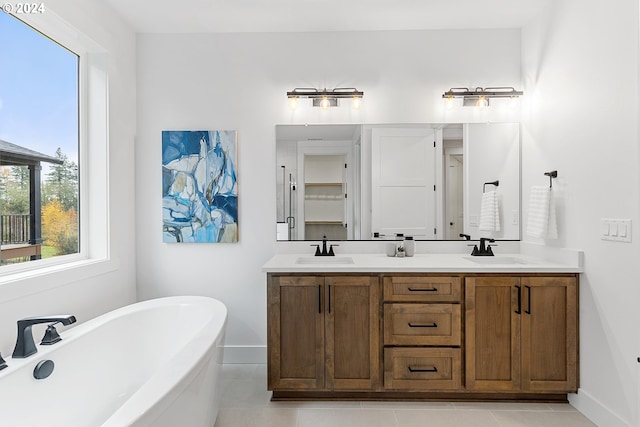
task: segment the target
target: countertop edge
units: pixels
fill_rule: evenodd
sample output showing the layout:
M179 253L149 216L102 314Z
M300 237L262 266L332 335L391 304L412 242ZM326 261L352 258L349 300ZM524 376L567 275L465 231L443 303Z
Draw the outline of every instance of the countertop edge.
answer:
M545 268L535 269L509 268L458 269L444 269L440 268L436 269L430 268L423 269L411 268L393 269L395 268L375 269L369 268L351 269L323 268L263 268L263 273L332 273L336 274L343 273L417 273L442 273L453 274L457 273L476 274L506 273L529 274L547 273L560 274L577 274L583 272L578 269L562 268Z
M577 274L583 272L582 262L555 262L522 254L504 254L509 258L519 258L522 262L510 263L480 263L473 265L474 261L470 261L467 254L422 254L415 257L402 259L376 254L340 254L352 258L353 263L335 264L331 263L325 264L321 262L316 263L302 264L298 262L299 258L310 258L306 255L284 254L277 254L265 263L261 270L265 273L432 273L443 273L486 274L497 273L530 274L544 273L551 274Z

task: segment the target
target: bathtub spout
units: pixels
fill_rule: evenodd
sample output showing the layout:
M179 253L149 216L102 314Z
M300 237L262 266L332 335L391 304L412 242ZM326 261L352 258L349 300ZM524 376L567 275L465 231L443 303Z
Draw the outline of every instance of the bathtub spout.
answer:
M25 358L37 352L37 349L32 334L32 326L36 324L47 323L61 323L64 325L69 325L76 322L75 316L71 315L53 315L55 316L25 318L17 321L17 338L15 347L12 356L14 358Z

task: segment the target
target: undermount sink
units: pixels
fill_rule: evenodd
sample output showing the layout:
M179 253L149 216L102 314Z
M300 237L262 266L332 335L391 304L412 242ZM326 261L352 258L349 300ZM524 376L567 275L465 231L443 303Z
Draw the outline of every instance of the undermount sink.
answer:
M465 259L479 264L527 264L527 262L519 258L507 256L468 256L463 258Z
M311 257L301 257L297 258L296 263L299 264L312 264L310 265L327 264L333 265L340 264L354 264L353 258L349 257L341 256L319 256L317 257L313 256Z

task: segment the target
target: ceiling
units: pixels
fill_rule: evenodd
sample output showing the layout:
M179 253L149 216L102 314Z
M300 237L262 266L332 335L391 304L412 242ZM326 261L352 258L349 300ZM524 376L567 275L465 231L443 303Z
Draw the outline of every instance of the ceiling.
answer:
M102 0L116 10L138 33L216 33L239 32L297 32L456 29L521 28L533 18L543 12L553 0L326 0Z

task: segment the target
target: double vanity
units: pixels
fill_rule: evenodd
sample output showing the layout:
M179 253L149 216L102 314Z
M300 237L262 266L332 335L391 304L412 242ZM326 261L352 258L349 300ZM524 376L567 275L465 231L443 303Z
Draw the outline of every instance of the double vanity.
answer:
M319 257L290 253L277 254L262 267L267 275L268 323L268 388L273 391L273 399L407 399L565 401L568 393L576 392L578 387L578 273L582 270L580 253L564 253L556 258L520 249L520 242L514 242L515 252L476 258L462 253L419 253L409 258L388 257L379 253L340 253L333 257Z

